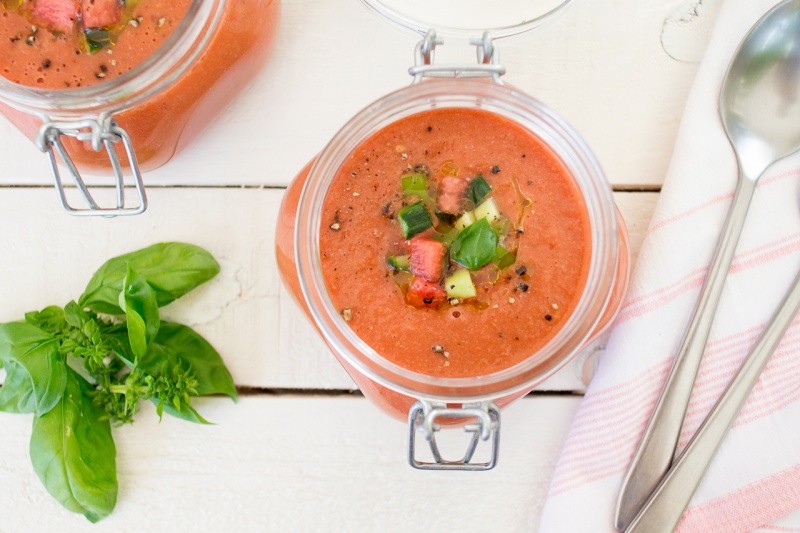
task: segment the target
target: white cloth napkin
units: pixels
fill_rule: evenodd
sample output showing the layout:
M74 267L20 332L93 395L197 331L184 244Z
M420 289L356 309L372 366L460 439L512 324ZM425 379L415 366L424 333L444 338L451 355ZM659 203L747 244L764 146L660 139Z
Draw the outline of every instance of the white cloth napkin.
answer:
M711 40L686 106L673 157L658 204L632 276L630 288L595 375L576 416L558 463L543 513L540 532L613 532L613 514L622 479L642 434L696 302L736 184L737 164L718 117L717 102L721 82L731 57L745 33L777 0L727 0L719 15ZM704 478L678 528L679 532L740 532L765 526L800 506L800 320L795 320L769 363ZM679 446L684 447L736 371L778 304L800 266L800 155L796 154L769 169L759 183L724 290L685 421ZM772 524L769 531L800 531Z

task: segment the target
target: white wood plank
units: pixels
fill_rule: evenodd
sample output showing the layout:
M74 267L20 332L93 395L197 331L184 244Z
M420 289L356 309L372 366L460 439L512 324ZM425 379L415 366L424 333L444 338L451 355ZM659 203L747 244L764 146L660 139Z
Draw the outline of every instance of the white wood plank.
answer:
M535 531L557 457L580 398L564 396L525 398L503 411L500 460L494 471L471 473L414 471L406 462L406 425L388 418L360 397L327 397L260 396L242 398L237 406L222 398L205 401L199 409L219 425L203 427L167 418L160 425L149 405L134 425L113 430L118 452L119 499L114 514L95 526L61 508L45 491L31 467L28 452L31 416L0 414L0 476L0 530L7 532L27 531L69 533L101 531L111 533L138 531L174 533L292 531L478 532L499 531L506 533ZM460 430L451 430L453 437L464 436Z
M165 317L191 326L207 337L224 357L238 386L287 389L354 389L354 385L280 283L274 252L275 221L283 191L274 189L206 188L155 188L150 193L151 207L143 216L112 219L82 219L62 215L48 217L55 192L49 188L0 188L0 225L6 228L0 238L6 253L0 254L0 302L0 322L19 319L28 311L78 298L93 272L110 257L162 241L175 240L195 243L209 250L221 262L222 272L216 279L162 310ZM634 253L638 249L642 230L649 220L656 193L618 193L616 197L631 230ZM577 358L538 389L542 390L584 390L585 358ZM188 211L200 216L187 216Z
M620 0L577 1L563 16L527 35L498 43L508 70L505 80L541 100L572 122L594 149L614 185L655 185L663 181L680 115L720 0L642 0L633 3ZM276 55L255 82L221 114L214 124L170 164L145 176L149 184L252 184L285 185L354 113L379 97L410 83L407 70L413 60L413 47L418 38L413 32L397 30L378 18L356 0L296 0L284 2ZM0 183L47 184L51 182L45 158L7 122L0 119ZM457 57L473 62L474 52L451 43L440 48L440 58Z
M636 263L639 251L643 242L659 197L658 192L639 192L635 193L625 192L618 192L614 194L614 199L622 214L625 221L630 242L631 258L631 266L633 267Z

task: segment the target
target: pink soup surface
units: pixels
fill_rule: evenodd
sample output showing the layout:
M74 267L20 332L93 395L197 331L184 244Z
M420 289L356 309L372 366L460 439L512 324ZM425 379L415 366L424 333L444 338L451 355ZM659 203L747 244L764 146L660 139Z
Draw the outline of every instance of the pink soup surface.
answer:
M53 15L42 7L41 0L25 0L13 9L0 9L0 75L14 83L42 89L60 89L84 87L97 84L131 70L154 52L169 36L186 14L191 0L147 0L129 1L115 13L115 21L100 31L106 31L114 43L89 51L86 36L85 17L81 11L82 2L74 0L61 0L54 5L76 5L77 16ZM6 0L9 5L15 4L15 0ZM69 29L62 27L65 22Z
M584 201L575 182L560 160L540 139L511 120L490 112L474 109L439 109L416 114L391 124L368 139L350 155L334 179L324 204L320 241L322 272L335 307L346 315L351 330L386 359L408 370L439 377L469 377L485 375L511 367L536 353L556 334L576 307L586 281L591 250L589 222ZM513 226L505 242L516 249L516 262L501 270L490 265L472 274L479 297L472 301L446 301L437 308L418 308L407 304L401 277L387 265L387 256L409 254L410 245L403 237L396 213L412 200L403 197L401 177L424 165L428 175L428 188L434 195L443 176L457 176L470 180L481 174L492 188L491 196Z

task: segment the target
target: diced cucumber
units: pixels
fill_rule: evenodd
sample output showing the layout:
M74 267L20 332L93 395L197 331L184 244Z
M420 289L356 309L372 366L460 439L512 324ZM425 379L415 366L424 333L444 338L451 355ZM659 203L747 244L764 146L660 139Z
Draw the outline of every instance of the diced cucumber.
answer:
M468 211L464 213L461 217L458 218L454 224L454 230L458 233L475 222L475 218L472 213Z
M428 196L427 177L421 173L416 173L412 174L408 174L401 177L401 184L404 196L408 196L413 194Z
M468 269L461 269L456 272L445 280L445 288L448 298L466 299L476 297L477 292Z
M400 210L397 215L399 223L405 239L409 239L433 226L432 221L428 211L421 200Z
M488 198L475 208L472 213L476 221L481 219L486 218L490 224L500 221L503 217L494 198Z
M395 270L399 270L410 271L410 255L398 255L396 256L391 256L387 257L387 262L391 268Z
M469 187L467 191L467 199L471 201L473 205L477 205L481 203L491 191L491 187L481 175L477 175L474 179L470 181Z

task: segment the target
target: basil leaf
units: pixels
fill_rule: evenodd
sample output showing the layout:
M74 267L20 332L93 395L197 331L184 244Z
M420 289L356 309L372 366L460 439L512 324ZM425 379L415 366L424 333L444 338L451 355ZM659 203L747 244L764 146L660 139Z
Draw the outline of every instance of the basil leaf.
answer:
M118 488L116 473L116 452L109 421L100 421L104 413L101 407L94 406L88 394L91 390L90 385L70 368L67 373L66 386L63 398L53 410L42 416L34 418L30 449L31 460L35 471L49 493L67 509L73 512L83 514L90 522L96 522L110 514L115 506Z
M34 412L41 416L51 410L60 400L66 385L66 362L58 353L58 340L52 335L37 327L22 321L0 324L0 357L7 368L14 364L15 383L19 384L25 381L32 391L34 402ZM24 394L24 390L18 390L14 394ZM7 394L15 392L11 389Z
M40 311L33 311L25 314L25 321L32 325L36 326L49 333L54 334L63 330L66 323L64 309L57 306L50 306Z
M64 308L64 317L67 324L77 329L82 330L84 326L91 318L87 312L86 312L73 301L70 301Z
M36 404L32 384L25 369L20 369L18 363L8 363L5 367L7 373L3 384L0 388L0 411L19 414L26 413L34 413L36 409Z
M135 272L129 264L123 286L123 290L120 294L119 299L120 306L125 310L128 335L130 346L135 357L141 357L145 354L150 343L154 340L159 329L160 319L155 292L144 278Z
M453 261L471 270L476 270L485 265L494 259L497 242L497 236L486 219L482 218L461 231L453 242L450 249L450 256Z
M157 244L134 252L113 258L105 263L92 277L78 303L81 308L88 308L96 312L111 314L124 314L118 302L118 297L122 289L128 265L145 278L154 290L159 307L166 305L215 276L220 268L216 260L204 249L190 244L172 242Z
M198 382L197 391L198 395L225 394L235 401L237 397L237 392L231 375L219 354L203 337L189 327L176 323L162 322L158 334L145 355L139 359L138 366L141 370L155 377L160 376L162 367L166 364L170 368L181 362L190 365Z

